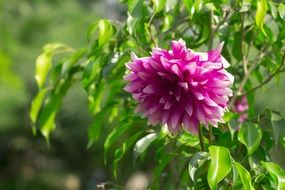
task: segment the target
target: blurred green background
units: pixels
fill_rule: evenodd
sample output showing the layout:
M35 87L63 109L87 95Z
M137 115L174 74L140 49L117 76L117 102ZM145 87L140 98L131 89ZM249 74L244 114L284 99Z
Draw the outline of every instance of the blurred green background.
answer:
M34 79L34 63L44 44L52 42L61 42L76 48L87 46L86 33L89 25L100 18L106 18L120 20L126 20L126 7L115 0L103 0L99 1L91 0L0 0L0 190L19 189L23 190L44 189L64 189L71 190L84 189L88 190L95 189L98 183L112 181L112 164L104 165L103 160L103 138L90 149L87 149L87 130L91 118L88 113L86 96L80 85L73 87L65 99L57 121L57 128L51 139L51 148L49 149L41 135L33 136L28 115L31 100L37 91ZM278 110L285 114L285 103L284 99L285 85L284 74L282 74L279 86L273 81L257 92L256 110L261 111L266 107ZM274 149L275 160L284 165L284 159L278 157L280 149ZM118 176L123 182L132 174L124 171L124 176ZM128 168L123 168L127 171L135 171L132 164L128 164Z

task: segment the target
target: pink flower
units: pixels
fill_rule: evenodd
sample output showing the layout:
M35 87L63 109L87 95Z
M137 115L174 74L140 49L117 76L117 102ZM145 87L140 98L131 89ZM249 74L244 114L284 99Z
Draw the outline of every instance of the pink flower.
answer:
M241 99L237 100L234 106L233 111L239 114L240 114L240 116L238 120L241 124L242 123L246 120L248 116L247 112L249 108L246 96L243 96Z
M233 76L224 69L229 67L229 63L220 55L223 45L223 43L217 48L206 53L196 52L187 48L183 40L178 41L172 41L172 50L166 50L158 48L154 48L150 56L138 58L133 52L132 57L132 61L126 64L127 68L131 71L123 78L130 83L123 89L132 94L133 98L139 103L135 111L142 113L144 117L148 117L148 125L167 124L170 132L175 133L182 128L196 135L199 123L207 125L210 124L216 127L218 126L218 122L222 122L222 118L226 109L229 98L232 94L232 90L228 87L233 83Z

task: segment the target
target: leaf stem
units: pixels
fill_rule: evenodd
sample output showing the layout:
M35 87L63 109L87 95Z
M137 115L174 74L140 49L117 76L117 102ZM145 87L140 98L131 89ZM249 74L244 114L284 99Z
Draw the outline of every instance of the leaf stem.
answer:
M212 142L212 127L213 126L209 125L209 135L208 137L209 143L210 146Z
M198 129L199 140L201 149L201 151L204 151L204 147L203 136L202 131L201 124L199 124Z

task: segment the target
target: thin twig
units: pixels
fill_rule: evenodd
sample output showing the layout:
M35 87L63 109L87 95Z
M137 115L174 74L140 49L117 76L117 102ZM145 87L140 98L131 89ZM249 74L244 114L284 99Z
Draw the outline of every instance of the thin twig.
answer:
M242 56L242 62L245 76L247 74L248 70L247 65L248 61L247 57L248 59L248 55L246 58L246 55L245 55L243 50L244 46L244 40L245 36L244 27L244 15L245 14L241 13L241 38L242 38L240 43L241 43L240 47L240 51Z
M215 30L214 27L213 18L214 14L212 9L210 12L210 36L209 43L208 47L209 45L209 50L211 50L213 46L214 34L215 36L216 29L218 28L217 26Z
M281 67L285 65L285 51L282 59L282 63L279 66L274 73L270 74L267 79L266 79L258 85L251 89L239 95L239 96L243 96L248 94L260 88L264 85L271 81L275 75L279 74L277 73L285 72L285 69L281 69L283 68Z
M211 10L210 16L211 28L210 35L209 46L209 50L211 50L213 46L214 37L216 33L219 29L225 22L229 15L230 11L226 9L225 9L224 13L223 18L217 25L218 26L214 26L213 22L214 18L213 10L212 12Z
M212 132L212 127L213 126L209 125L209 137L208 135L209 145L213 144L212 143L212 135L213 137Z

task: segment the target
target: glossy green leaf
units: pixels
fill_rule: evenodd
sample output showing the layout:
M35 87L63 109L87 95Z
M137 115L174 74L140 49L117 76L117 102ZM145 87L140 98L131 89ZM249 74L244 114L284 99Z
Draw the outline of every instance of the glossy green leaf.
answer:
M253 123L243 123L238 133L238 140L242 143L247 147L248 153L250 155L257 149L260 143L262 136L262 132L258 125Z
M99 34L98 36L99 46L103 46L107 44L107 42L109 42L111 38L114 34L115 32L114 28L109 20L101 20L98 22L98 26Z
M280 3L278 7L278 12L279 14L282 19L285 19L285 4L281 3Z
M149 134L146 136L142 138L138 141L137 141L135 145L134 150L137 154L142 154L149 146L153 141L157 139L158 135L157 133L152 133L150 134Z
M239 163L238 162L234 162L235 165L237 169L238 173L239 176L241 180L243 185L243 189L246 190L254 190L254 188L252 184L252 181L250 173Z
M265 34L264 28L263 28L265 16L266 16L267 8L267 4L266 0L257 0L257 7L255 19L257 27L259 27L264 34Z
M156 13L157 13L163 10L165 6L166 2L166 0L152 0L154 5L154 9Z
M265 168L273 178L277 179L277 190L284 190L285 188L285 177L284 170L278 165L272 162L265 162L261 163L263 164Z
M38 57L36 61L36 65L35 78L38 85L39 89L43 88L47 78L47 76L52 66L52 62L53 54L57 52L55 51L67 52L72 50L67 46L63 44L56 43L54 44L48 44L43 47L43 53L39 56Z
M212 190L217 188L218 183L224 179L228 174L231 170L231 163L230 154L229 150L223 147L217 146L210 146L209 149L211 161L207 176L207 178L209 185Z
M194 183L195 179L195 174L198 169L209 159L209 154L206 152L198 152L194 154L191 159L189 164L188 169L190 177Z
M44 86L47 76L48 73L52 65L51 60L52 56L51 53L44 53L39 56L36 61L36 73L35 78L37 82L39 88L42 88Z
M37 119L38 115L38 114L43 103L43 101L45 97L48 90L46 89L42 89L42 91L41 89L33 100L31 105L30 116L32 122L35 123Z
M143 18L145 14L144 1L142 0L128 0L127 3L129 13L134 17L136 17Z
M185 132L178 138L178 142L179 142L187 146L194 147L199 145L199 141L198 137L189 133Z

